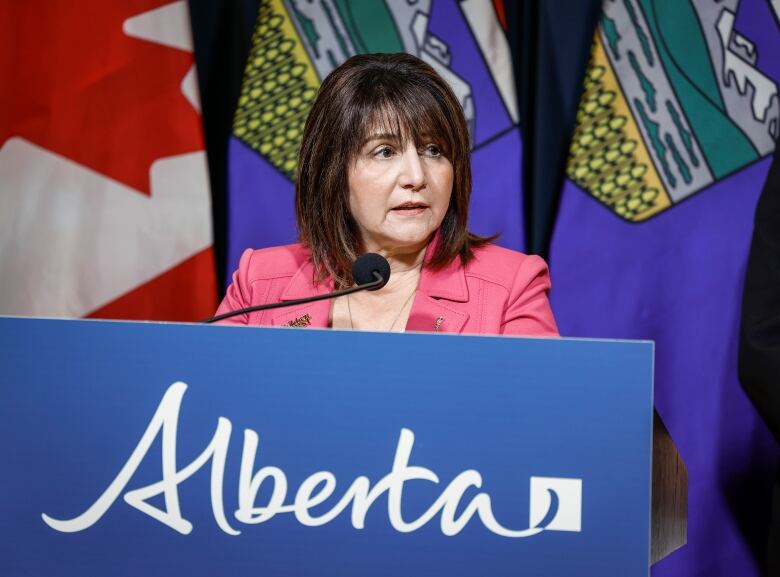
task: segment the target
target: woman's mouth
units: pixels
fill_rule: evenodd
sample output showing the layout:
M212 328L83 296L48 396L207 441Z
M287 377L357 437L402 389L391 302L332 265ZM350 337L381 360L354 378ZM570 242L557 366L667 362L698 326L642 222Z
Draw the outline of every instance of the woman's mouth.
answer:
M414 202L407 202L393 208L392 211L393 212L400 215L409 216L416 215L421 213L428 208L428 205L424 203Z

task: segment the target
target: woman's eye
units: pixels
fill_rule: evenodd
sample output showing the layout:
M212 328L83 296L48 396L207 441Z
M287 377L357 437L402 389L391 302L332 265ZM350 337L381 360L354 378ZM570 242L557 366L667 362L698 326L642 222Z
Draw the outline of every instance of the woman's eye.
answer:
M428 156L434 157L438 157L442 155L442 152L440 147L434 144L431 144L426 147L425 151Z
M393 152L391 148L387 146L383 146L375 151L374 156L380 158L388 158L392 157Z

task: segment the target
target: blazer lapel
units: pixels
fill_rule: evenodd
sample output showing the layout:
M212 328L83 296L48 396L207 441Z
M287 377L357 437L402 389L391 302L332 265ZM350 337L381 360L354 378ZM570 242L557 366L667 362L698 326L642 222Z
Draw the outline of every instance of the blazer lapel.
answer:
M324 328L329 327L331 300L327 299L310 303L280 309L270 318L273 326L309 327ZM291 279L281 297L282 301L301 299L332 292L334 284L332 279L326 279L318 284L314 284L314 266L308 261L302 265Z
M456 309L451 303L458 302L469 302L469 293L464 270L460 263L460 259L456 257L448 266L441 270L435 272L424 265L417 294L405 330L412 331L460 333L469 317L468 313ZM429 245L426 255L426 261L430 258L438 239Z
M406 331L437 332L460 333L469 316L468 314L448 306L443 302L419 291L417 295L406 326Z

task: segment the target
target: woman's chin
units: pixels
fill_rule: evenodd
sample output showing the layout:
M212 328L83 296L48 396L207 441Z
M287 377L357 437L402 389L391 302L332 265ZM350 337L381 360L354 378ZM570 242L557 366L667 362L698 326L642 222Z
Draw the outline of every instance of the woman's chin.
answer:
M397 233L384 236L376 242L372 242L366 243L367 252L377 252L391 254L397 254L414 252L424 250L432 236L432 232L424 230L418 231L410 231L404 234ZM370 247L374 247L372 251Z

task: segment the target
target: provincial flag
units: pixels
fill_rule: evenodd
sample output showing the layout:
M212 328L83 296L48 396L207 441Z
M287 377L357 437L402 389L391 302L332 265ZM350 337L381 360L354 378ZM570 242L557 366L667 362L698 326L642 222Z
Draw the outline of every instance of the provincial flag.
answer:
M422 58L447 80L462 105L469 125L472 141L473 189L470 228L479 235L501 234L500 243L513 248L523 247L522 202L520 191L520 164L521 146L513 76L501 0L482 0L398 2L390 0L350 0L314 3L301 0L261 0L229 147L228 250L228 279L237 266L242 250L294 242L297 237L293 207L296 160L304 123L321 81L337 66L356 53L408 52Z
M141 319L192 320L210 315L216 300L209 190L187 4L184 0L85 1L76 3L53 0L46 2L6 2L0 28L0 81L4 87L0 93L0 314Z
M654 576L757 576L765 553L772 476L778 448L736 380L741 293L757 198L764 182L780 128L780 59L780 4L754 0L703 1L605 0L582 95L550 256L554 284L552 303L562 334L569 336L651 339L656 343L655 406L689 468L688 544L654 566Z

